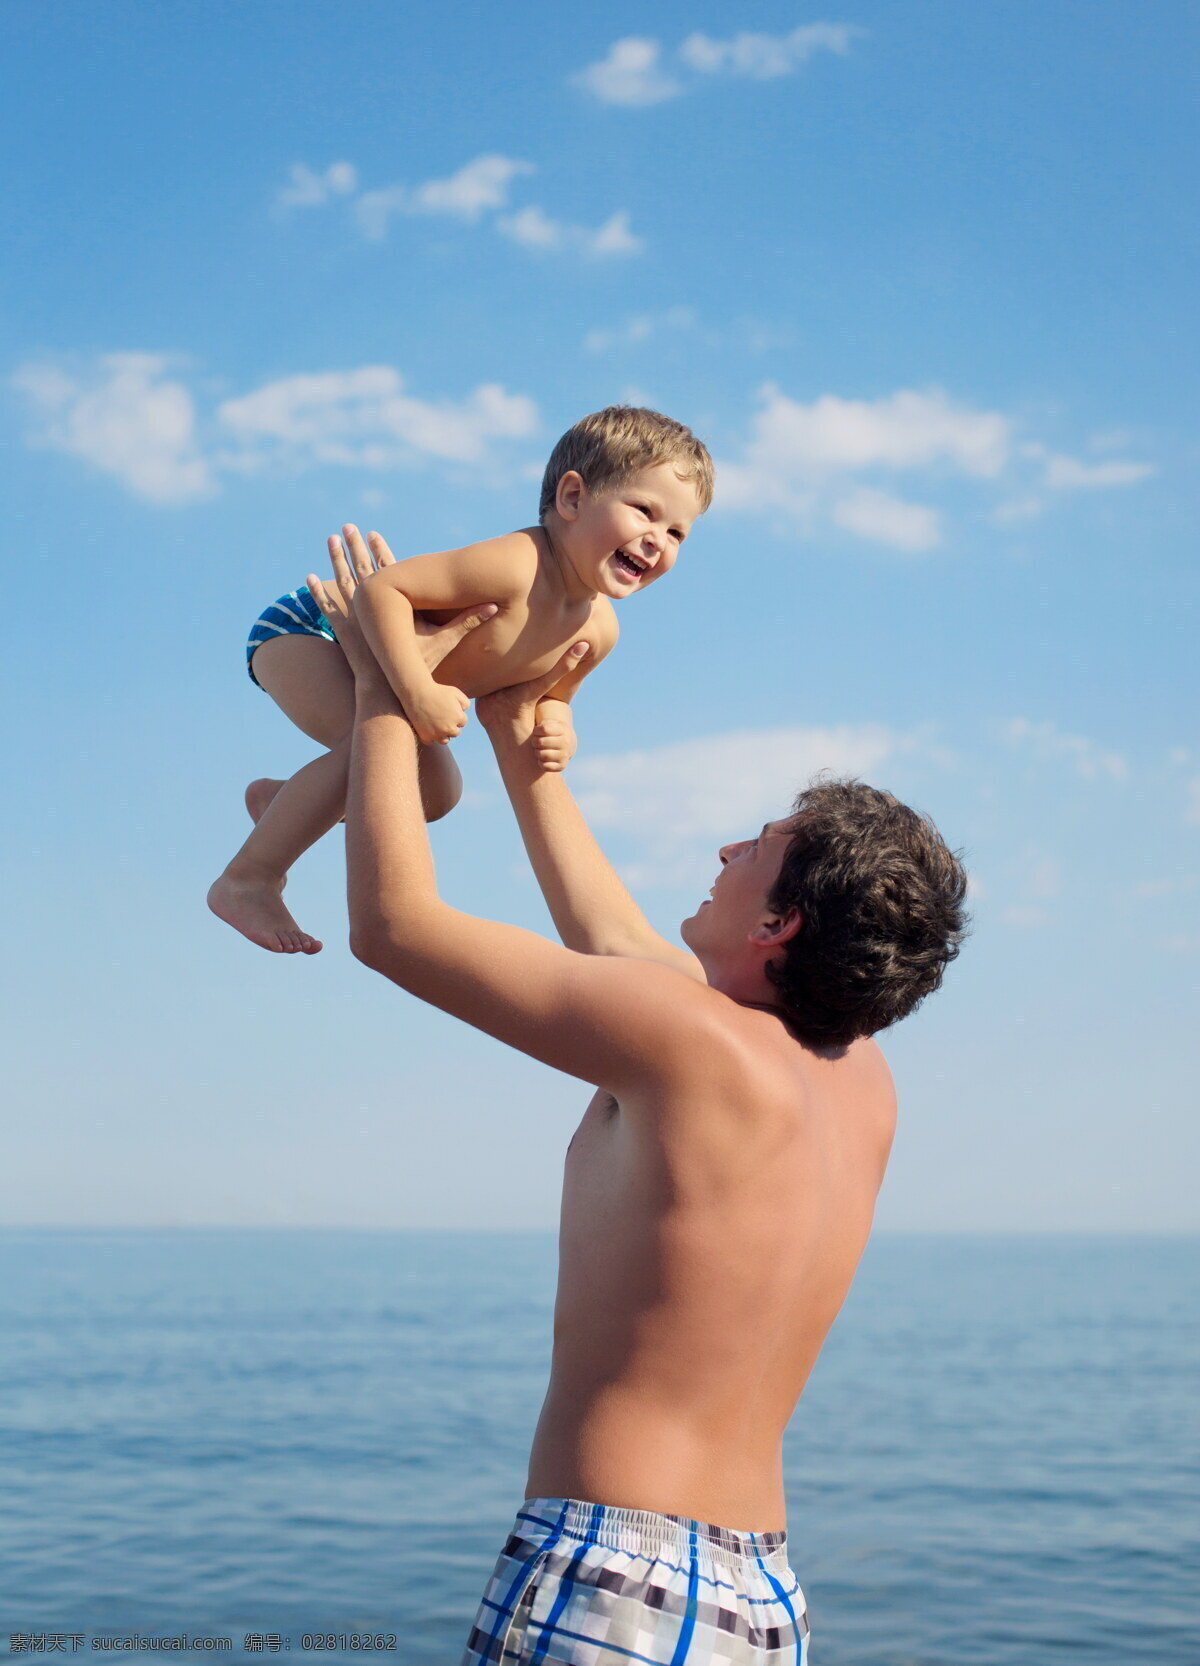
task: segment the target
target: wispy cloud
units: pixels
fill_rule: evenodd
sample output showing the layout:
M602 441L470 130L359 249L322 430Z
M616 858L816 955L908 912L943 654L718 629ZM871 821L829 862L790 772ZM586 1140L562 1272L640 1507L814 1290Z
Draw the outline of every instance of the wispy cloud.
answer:
M802 26L780 36L744 31L726 40L695 32L684 40L673 56L665 55L661 41L650 37L628 36L615 41L605 56L572 76L571 81L602 103L628 107L646 107L673 99L699 86L705 80L724 75L763 81L793 74L819 50L847 54L854 38L866 32L852 25L820 23Z
M940 517L935 509L901 500L867 482L846 493L844 480L865 471L894 473L936 466L970 476L992 478L1004 468L1010 449L1011 425L1005 416L954 402L942 391L903 390L872 401L848 399L828 393L809 403L797 401L767 384L740 459L720 461L717 500L720 507L783 512L805 522L827 508L836 524L862 537L914 552L934 548L940 539Z
M1087 780L1105 779L1115 782L1124 782L1128 775L1128 764L1123 755L1105 749L1090 739L1062 731L1051 721L1033 722L1024 718L1014 718L1002 727L1002 737L1008 744L1026 749L1036 760L1044 763L1069 765L1080 778Z
M278 463L297 468L330 463L388 470L422 457L467 464L484 461L492 440L525 438L537 428L537 410L530 398L506 393L498 384L483 384L462 400L427 401L409 395L397 370L383 364L350 371L286 377L217 407L216 422L242 444L243 456L259 468Z
M652 105L676 97L684 91L683 82L662 70L660 61L662 53L661 44L654 39L632 36L617 40L603 59L586 67L571 79L601 102L632 107Z
M380 240L385 236L391 219L398 214L445 215L469 224L477 223L485 212L500 210L508 205L510 187L514 179L536 171L531 163L498 154L483 154L446 178L430 180L415 187L399 184L364 192L355 203L355 214L363 234L370 240Z
M86 370L68 372L56 366L31 363L20 368L11 381L31 401L36 419L29 441L78 457L95 469L114 478L132 494L154 504L180 505L208 496L216 486L211 466L199 448L195 402L185 383L167 372L174 361L163 355L144 353L108 353Z
M633 315L617 325L604 329L591 329L583 337L583 349L590 353L602 353L613 349L641 345L662 331L676 331L692 329L697 325L697 314L695 308L678 305L659 314L647 313Z
M319 174L301 163L293 164L288 184L281 188L275 200L278 209L323 206L331 197L350 195L357 189L357 171L351 162L341 161L332 164Z
M719 734L621 754L578 759L573 767L577 796L594 825L618 830L634 839L638 854L622 869L633 884L689 884L716 871L716 845L757 829L764 821L785 813L797 791L822 769L841 775L868 774L914 742L878 724L824 728L800 726Z
M83 372L66 372L54 366L29 364L12 381L31 401L38 420L30 440L79 457L145 501L180 506L215 492L223 475L334 466L382 471L418 466L473 467L485 481L499 468L500 448L536 433L539 413L532 399L487 382L459 399L423 399L409 393L397 369L384 365L277 379L201 414L196 398L164 355L113 353Z
M824 50L843 55L847 53L854 38L867 32L854 25L817 23L798 27L789 33L776 36L753 32L742 32L727 40L716 40L701 33L694 33L685 40L680 49L680 59L692 69L704 75L727 74L760 80L774 79L793 74L817 52Z
M1086 464L1030 440L1017 445L1014 422L1002 412L980 408L953 399L942 389L905 389L867 401L826 393L806 404L769 383L760 390L761 403L740 453L719 459L717 507L786 515L805 530L828 522L867 540L917 554L938 547L944 532L939 508L897 496L880 486L879 475L925 474L931 482L955 477L1001 487L1007 496L987 511L995 525L1013 525L1043 515L1051 492L1135 485L1157 472L1152 463L1115 460Z
M631 230L629 213L620 210L598 227L590 228L554 220L546 215L540 207L530 205L511 216L500 216L497 225L502 234L516 243L537 251L556 252L567 249L592 257L626 256L638 253L644 244Z
M452 174L413 185L402 181L356 193L357 172L350 163L337 163L320 175L297 163L289 184L280 192L276 205L321 206L337 195L352 197L352 214L362 236L369 242L383 242L397 217L440 216L473 226L490 216L495 229L511 241L534 252L570 252L588 257L629 256L640 252L644 241L632 231L628 210L618 210L598 226L587 227L556 219L539 205L529 205L508 213L513 182L537 171L532 163L493 152L476 157Z
M1045 485L1052 489L1105 489L1135 485L1157 473L1157 466L1147 462L1112 460L1095 464L1088 464L1065 455L1047 454L1046 459Z
M876 489L863 487L850 496L835 501L830 512L836 524L864 538L916 553L928 551L941 542L941 517L936 509L904 501Z

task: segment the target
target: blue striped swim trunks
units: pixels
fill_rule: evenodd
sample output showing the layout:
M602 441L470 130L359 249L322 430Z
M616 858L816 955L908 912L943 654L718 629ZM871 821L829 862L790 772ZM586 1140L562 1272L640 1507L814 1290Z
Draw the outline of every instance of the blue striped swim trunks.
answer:
M256 686L261 686L254 674L252 662L256 649L266 641L280 635L297 634L322 637L332 642L336 640L334 632L305 585L281 597L267 607L251 628L246 645L246 660L249 676Z
M523 1504L481 1603L461 1666L709 1666L805 1666L808 1632L804 1595L788 1564L785 1532L738 1532L675 1516L560 1499L533 1499Z

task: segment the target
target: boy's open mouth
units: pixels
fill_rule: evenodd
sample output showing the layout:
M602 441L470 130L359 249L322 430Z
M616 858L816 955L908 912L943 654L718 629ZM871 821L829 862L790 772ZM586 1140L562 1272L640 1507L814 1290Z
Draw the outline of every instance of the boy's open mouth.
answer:
M628 576L639 578L644 575L648 568L649 564L641 561L621 550L616 550L614 554L614 559L619 569Z

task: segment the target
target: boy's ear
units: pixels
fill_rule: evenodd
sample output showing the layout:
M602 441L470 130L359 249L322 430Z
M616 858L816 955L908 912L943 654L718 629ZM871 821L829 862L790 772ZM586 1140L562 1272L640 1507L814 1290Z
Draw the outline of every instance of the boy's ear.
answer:
M749 935L751 941L773 949L782 948L798 934L802 927L803 919L799 909L793 908L782 915L769 915L758 924Z
M572 521L577 518L587 490L580 473L568 469L559 480L556 491L555 506L560 516L567 521Z

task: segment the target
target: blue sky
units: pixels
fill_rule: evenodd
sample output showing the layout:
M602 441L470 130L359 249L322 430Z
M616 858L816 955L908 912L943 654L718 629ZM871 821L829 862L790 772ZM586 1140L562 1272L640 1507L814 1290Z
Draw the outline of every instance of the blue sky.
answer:
M785 5L552 6L116 3L98 9L19 3L6 9L6 257L0 270L0 424L11 552L5 668L15 791L8 818L9 1221L86 1224L550 1225L580 1089L398 994L347 956L339 834L303 861L288 893L300 922L328 942L316 961L267 957L206 915L205 888L244 834L245 780L298 767L310 750L240 669L245 629L266 601L300 581L344 519L380 527L400 553L441 548L530 522L547 450L577 416L619 398L650 402L693 424L718 458L718 497L667 583L622 606L622 646L579 697L574 785L655 922L670 930L711 883L717 845L780 812L815 768L855 771L929 809L972 866L976 930L941 994L884 1041L901 1086L902 1126L880 1223L912 1229L1197 1229L1196 961L1200 953L1200 748L1195 701L1197 437L1194 7L1057 0L974 8L891 0L812 12ZM480 734L459 744L468 794L434 836L444 892L460 906L545 925Z

